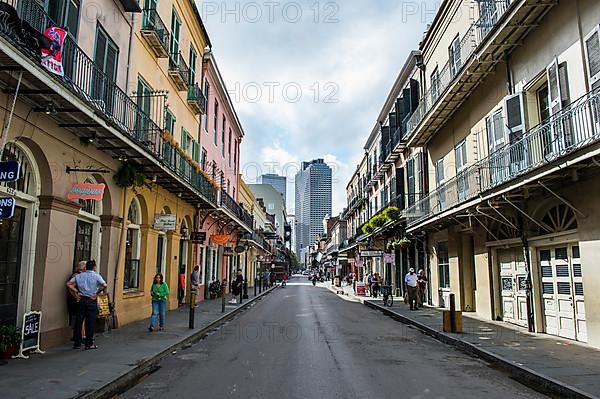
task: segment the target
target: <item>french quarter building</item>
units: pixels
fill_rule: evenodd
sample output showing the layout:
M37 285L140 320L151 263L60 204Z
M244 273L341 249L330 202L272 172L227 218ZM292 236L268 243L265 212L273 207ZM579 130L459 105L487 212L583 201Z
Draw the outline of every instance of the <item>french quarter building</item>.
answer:
M500 320L537 333L555 335L600 348L600 301L594 294L600 286L594 263L600 252L600 231L597 214L600 177L598 159L600 132L599 104L600 76L600 3L590 0L549 2L532 0L480 1L476 3L456 0L443 2L417 49L412 52L396 84L403 85L402 97L410 93L410 105L393 107L389 98L367 143L365 158L348 186L348 232L391 203L401 209L401 215L368 234L356 231L361 245L385 248L385 242L400 237L401 256L396 256L392 268L401 269L406 256L409 268L424 269L429 277L429 304L447 308L450 293L455 294L458 308L490 320ZM378 265L379 259L358 259L362 262ZM379 235L386 241L378 245Z

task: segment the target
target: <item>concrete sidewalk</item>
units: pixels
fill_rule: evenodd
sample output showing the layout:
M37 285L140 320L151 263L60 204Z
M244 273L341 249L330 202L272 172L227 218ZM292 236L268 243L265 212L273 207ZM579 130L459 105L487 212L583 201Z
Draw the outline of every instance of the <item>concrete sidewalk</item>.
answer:
M482 320L463 312L463 334L446 333L442 332L442 309L423 306L419 311L410 311L408 305L403 304L403 297L394 297L394 307L384 307L380 298L361 297L355 296L351 287L333 288L330 282L323 285L336 293L343 291L342 298L363 303L409 326L413 326L427 334L443 342L454 346L463 351L481 358L508 372L516 379L535 388L563 398L600 398L600 351L576 342L544 334L531 334L526 329L506 323Z
M147 329L149 323L148 319L130 324L98 336L95 340L99 350L73 350L70 343L47 350L44 355L33 355L27 360L12 360L6 365L0 367L0 382L2 397L9 398L105 398L112 397L144 375L156 368L156 363L165 356L175 351L183 349L202 338L213 329L253 304L271 291L266 291L254 298L253 289L249 289L250 298L240 306L227 303L225 314L221 313L221 299L204 301L198 304L195 315L195 330L188 329L189 307L184 307L168 313L166 319L166 331L149 333Z

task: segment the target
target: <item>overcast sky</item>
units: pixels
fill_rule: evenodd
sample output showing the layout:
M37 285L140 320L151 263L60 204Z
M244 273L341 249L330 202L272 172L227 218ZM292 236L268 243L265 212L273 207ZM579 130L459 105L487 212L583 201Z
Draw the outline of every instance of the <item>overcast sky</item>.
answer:
M324 158L333 169L333 214L341 213L346 203L345 187L363 153L362 149L393 83L410 50L417 48L427 24L432 20L439 1L357 0L319 3L312 1L259 2L205 1L197 3L210 36L214 54L246 133L242 146L241 159L242 172L248 183L256 182L257 174L273 172L288 175L288 213L294 210L293 180L301 161Z

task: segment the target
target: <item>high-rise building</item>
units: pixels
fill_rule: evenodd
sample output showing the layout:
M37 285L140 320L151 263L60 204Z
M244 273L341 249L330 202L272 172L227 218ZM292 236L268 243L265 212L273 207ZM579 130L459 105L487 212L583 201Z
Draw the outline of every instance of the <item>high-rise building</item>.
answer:
M287 180L285 176L281 176L276 174L265 174L259 177L259 184L268 184L272 186L278 192L284 197L284 203L287 199L287 187L286 189Z
M317 159L309 162L302 162L301 169L296 175L295 188L296 243L296 253L301 254L303 249L314 243L323 233L323 218L327 215L331 215L332 209L332 169L321 159ZM299 260L304 264L304 259Z

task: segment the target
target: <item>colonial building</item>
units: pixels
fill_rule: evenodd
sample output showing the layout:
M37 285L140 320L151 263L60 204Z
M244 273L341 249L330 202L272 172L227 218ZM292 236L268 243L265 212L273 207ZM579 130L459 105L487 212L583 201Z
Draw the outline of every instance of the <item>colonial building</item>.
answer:
M434 306L447 307L449 294L455 293L459 309L476 313L482 317L522 326L534 332L555 335L600 347L600 304L593 294L600 283L593 270L594 260L598 255L600 232L595 214L599 200L594 189L599 184L600 170L596 161L600 128L598 121L599 41L600 6L597 1L553 2L508 0L476 2L444 1L420 44L416 65L409 78L418 89L418 105L406 116L406 130L401 139L415 158L422 157L421 172L414 176L422 181L422 193L409 202L409 192L405 192L407 207L404 212L406 237L425 243L426 265L430 278L430 301ZM407 189L414 184L405 177Z
M0 307L0 324L20 324L24 311L42 310L42 339L44 345L62 343L69 335L64 283L79 260L95 259L107 283L114 314L105 324L115 326L148 317L151 303L148 293L154 274L163 273L171 288L170 309L177 307L178 299L187 302L187 281L183 289L185 298L178 298L178 274L188 277L194 265L201 265L202 285L229 277L241 260L233 251L241 235L253 233L252 215L238 204L239 147L244 134L214 59L207 34L194 1L145 1L142 8L134 1L100 2L93 12L82 12L77 1L42 3L32 0L2 2L2 11L20 24L2 26L0 33L0 83L2 87L0 117L8 128L2 135L2 161L18 161L21 170L17 180L0 183L0 196L17 200L13 217L3 216L0 226L0 279L3 283ZM42 33L51 26L68 28L60 54L51 53L40 62L40 50L49 54ZM11 29L22 24L26 30ZM62 29L50 32L60 36Z

